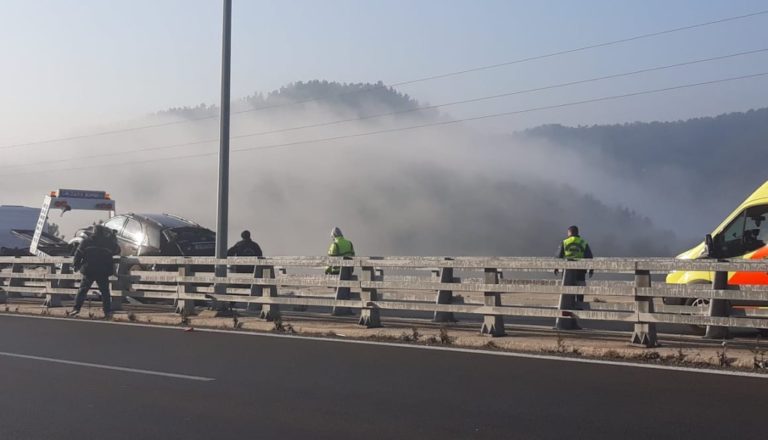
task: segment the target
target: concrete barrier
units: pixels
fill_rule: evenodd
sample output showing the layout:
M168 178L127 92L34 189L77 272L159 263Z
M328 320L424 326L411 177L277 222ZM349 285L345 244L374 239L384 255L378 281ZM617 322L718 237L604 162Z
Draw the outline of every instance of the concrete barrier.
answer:
M371 328L382 326L382 311L428 315L438 322L456 321L456 313L482 317L481 334L498 337L506 334L504 317L528 317L551 318L560 330L577 329L577 321L596 320L633 323L632 344L651 348L658 344L656 323L686 324L708 327L707 337L722 337L729 327L747 327L768 329L768 314L763 310L730 309L729 301L768 302L768 288L764 286L726 286L720 274L713 285L668 285L662 282L651 283L653 276L676 270L708 271L723 274L736 271L765 272L768 265L760 261L733 261L607 258L573 261L549 258L489 257L273 257L235 257L220 261L214 258L152 257L126 257L115 260L119 269L113 284L113 301L118 307L122 298L157 301L175 306L176 312L185 316L195 314L195 304L229 303L244 304L246 311L255 312L264 320L279 320L281 307L324 308L333 316L360 312L359 325ZM71 258L1 257L0 266L0 301L6 301L8 296L44 296L47 307L60 307L62 298L76 294L79 275L71 272ZM592 270L612 280L590 280L585 284L551 280L553 269ZM654 299L665 298L704 298L710 301L709 310L684 306L654 306ZM253 273L232 273L219 278L212 272L192 272L192 268L212 267L218 265L255 267ZM324 275L326 266L341 267L340 275ZM576 301L576 295L591 297L589 301Z

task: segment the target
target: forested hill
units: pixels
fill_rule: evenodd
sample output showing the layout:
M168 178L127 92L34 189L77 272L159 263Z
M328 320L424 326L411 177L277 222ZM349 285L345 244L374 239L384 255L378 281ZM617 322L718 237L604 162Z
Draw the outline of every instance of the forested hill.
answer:
M675 231L682 236L701 237L704 233L711 232L727 215L768 178L764 160L768 155L768 107L748 111L669 122L639 122L616 125L603 125L568 127L560 125L545 125L518 133L514 137L519 140L549 144L578 158L589 166L586 176L599 175L609 190L587 189L605 198L605 191L611 191L614 199L640 210L658 224Z
M715 185L742 192L768 179L764 162L768 154L768 107L755 110L672 122L631 123L618 125L601 125L570 127L559 125L545 125L525 131L525 136L541 138L588 153L599 152L618 175L628 175L640 179L658 169L674 169L679 175L678 183L692 190L711 189Z
M322 80L313 80L292 83L267 93L258 93L233 101L233 109L269 109L275 111L283 110L292 112L312 106L319 106L334 109L341 109L359 117L392 112L403 112L419 108L419 102L408 95L385 85L381 82L373 83L344 83ZM197 106L176 107L157 113L161 115L170 115L197 118L218 114L218 107L214 105L201 104ZM421 117L437 115L436 111L423 110L412 114Z

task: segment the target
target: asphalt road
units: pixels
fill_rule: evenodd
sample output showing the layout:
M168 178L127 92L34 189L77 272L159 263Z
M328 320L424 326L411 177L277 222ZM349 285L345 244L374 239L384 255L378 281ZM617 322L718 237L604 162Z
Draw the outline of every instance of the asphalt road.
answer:
M0 316L0 439L200 439L261 438L354 439L593 438L653 439L766 438L764 421L768 408L768 379L723 376L707 374L383 346L153 328L81 321Z

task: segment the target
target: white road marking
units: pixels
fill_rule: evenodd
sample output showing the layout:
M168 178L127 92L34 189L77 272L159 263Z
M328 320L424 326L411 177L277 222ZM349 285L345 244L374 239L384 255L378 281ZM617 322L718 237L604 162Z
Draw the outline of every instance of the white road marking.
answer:
M78 366L84 367L110 370L133 373L158 376L197 381L214 381L215 379L211 378L181 374L141 369L123 367L101 364L75 361L37 356L5 352L0 352L0 356L33 360Z
M402 348L467 353L479 355L498 356L567 362L662 370L686 372L704 374L768 379L768 373L756 373L744 371L737 371L652 364L636 362L594 359L517 352L495 351L467 348L422 345L388 342L321 337L252 332L236 330L210 329L194 327L195 332L234 334L261 337L286 338L306 340L353 344L384 346ZM185 327L177 327L166 325L125 322L77 319L46 316L4 314L0 312L0 316L25 318L58 320L74 322L101 324L164 329L169 330L184 331Z

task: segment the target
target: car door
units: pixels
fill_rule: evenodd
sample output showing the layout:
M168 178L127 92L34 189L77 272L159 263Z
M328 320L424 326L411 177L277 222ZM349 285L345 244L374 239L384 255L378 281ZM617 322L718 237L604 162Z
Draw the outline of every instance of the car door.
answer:
M121 254L124 256L135 256L139 254L139 250L143 243L145 236L142 225L139 221L129 217L126 222L122 232L118 235L118 239L121 249Z

